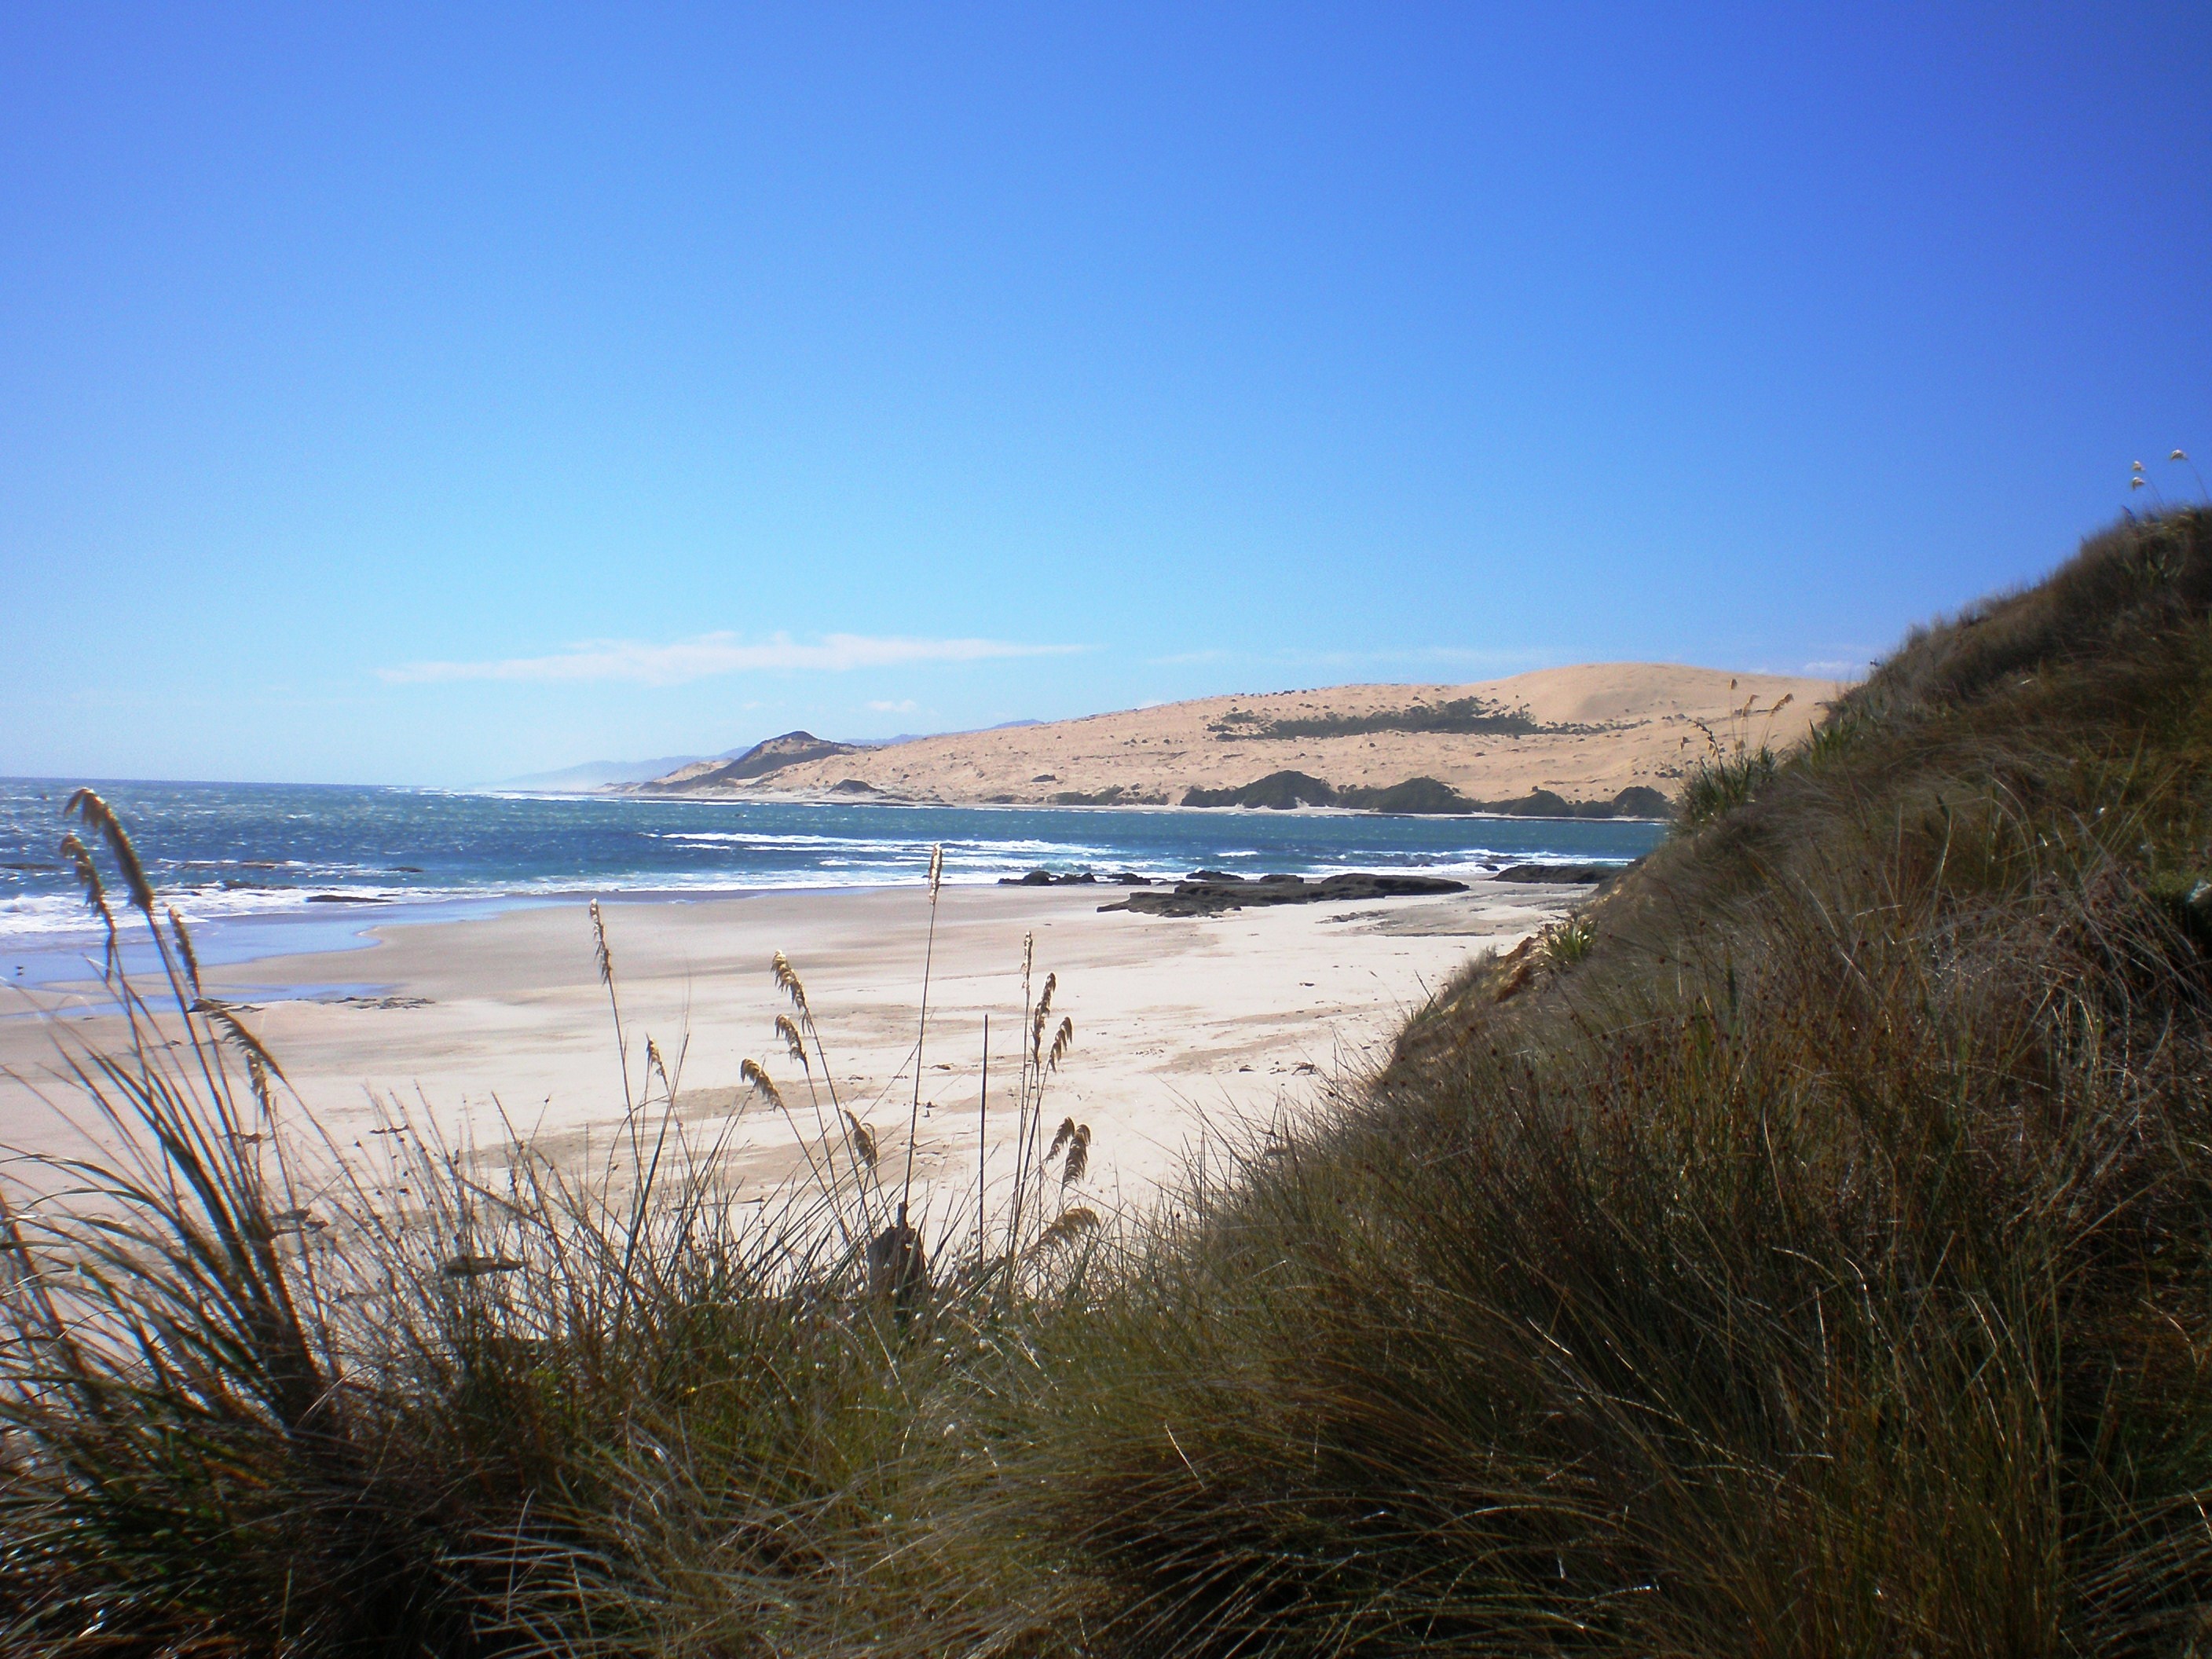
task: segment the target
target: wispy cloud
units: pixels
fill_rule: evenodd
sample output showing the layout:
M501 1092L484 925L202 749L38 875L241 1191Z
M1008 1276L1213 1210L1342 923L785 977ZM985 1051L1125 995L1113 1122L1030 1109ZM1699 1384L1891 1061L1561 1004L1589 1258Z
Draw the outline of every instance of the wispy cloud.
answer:
M915 713L919 705L911 698L896 701L870 701L865 706L871 710L881 713Z
M473 662L418 662L377 671L388 684L414 684L475 680L538 682L619 681L659 686L741 672L768 671L843 672L929 663L963 663L999 659L1069 654L1088 648L1083 646L1027 644L985 639L924 639L830 634L811 644L781 633L750 644L733 633L716 632L670 643L590 640L550 655Z

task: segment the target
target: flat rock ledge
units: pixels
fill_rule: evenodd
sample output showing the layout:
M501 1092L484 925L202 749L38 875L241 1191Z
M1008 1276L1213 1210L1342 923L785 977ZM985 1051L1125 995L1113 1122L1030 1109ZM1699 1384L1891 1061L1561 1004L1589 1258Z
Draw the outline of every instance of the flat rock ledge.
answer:
M1329 902L1340 902L1400 896L1436 896L1468 890L1467 883L1449 878L1388 873L1350 872L1312 881L1291 874L1270 874L1250 881L1219 872L1200 872L1191 879L1177 883L1170 891L1136 891L1122 901L1099 907L1102 911L1126 910L1171 917L1208 915L1246 907Z
M1152 885L1151 878L1124 871L1101 877L1091 871L1056 873L1042 869L1033 869L1023 877L1000 877L997 884L1013 886L1042 886L1097 884L1102 884L1133 886Z
M1498 872L1493 878L1498 881L1568 885L1601 884L1621 873L1626 866L1580 863L1554 863L1534 862L1515 866Z

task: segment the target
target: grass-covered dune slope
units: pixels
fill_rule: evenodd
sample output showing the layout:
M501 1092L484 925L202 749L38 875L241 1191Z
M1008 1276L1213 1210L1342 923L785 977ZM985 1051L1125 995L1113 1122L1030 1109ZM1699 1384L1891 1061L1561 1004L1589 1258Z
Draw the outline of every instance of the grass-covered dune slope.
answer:
M872 1291L846 1238L874 1224L859 1177L744 1224L698 1165L640 1139L628 1187L408 1152L408 1221L380 1188L302 1202L266 1158L264 1060L211 1013L196 1047L84 1060L84 1085L168 1142L152 1169L79 1171L106 1195L89 1222L15 1195L0 1285L0 1644L8 1652L1206 1655L2196 1653L2212 1639L2212 514L2186 512L2112 530L2043 585L1915 635L1792 754L1723 751L1687 791L1677 836L1547 940L1471 969L1407 1027L1391 1065L1304 1130L1254 1145L1231 1180L1122 1237L1035 1225L1003 1259Z
M1064 1370L1047 1462L1063 1521L1109 1569L1140 1650L1918 1654L2196 1651L2212 1625L2212 517L2190 513L2106 533L2045 584L1915 635L1781 765L1732 755L1691 794L1695 823L1544 948L1473 970L1406 1033L1396 1060L1350 1126L1269 1162L1238 1201L1114 1309L1115 1337Z

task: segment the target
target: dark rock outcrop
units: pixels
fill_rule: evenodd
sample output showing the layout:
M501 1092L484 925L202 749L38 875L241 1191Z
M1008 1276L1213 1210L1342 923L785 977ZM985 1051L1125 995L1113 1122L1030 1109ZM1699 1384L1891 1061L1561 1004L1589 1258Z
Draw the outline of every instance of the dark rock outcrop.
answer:
M1309 805L1329 805L1337 803L1337 792L1324 781L1300 772L1287 769L1274 773L1238 788L1212 790L1194 787L1186 793L1182 804L1186 806L1239 806L1284 810Z
M1614 816L1664 819L1673 816L1673 803L1669 797L1659 790L1645 786L1632 786L1617 793L1613 803Z
M1387 897L1439 895L1467 890L1467 884L1454 879L1390 873L1352 872L1311 882L1295 875L1273 874L1249 882L1235 878L1182 881L1169 892L1141 891L1101 908L1174 917L1207 915L1244 907L1313 902L1345 902Z
M1517 883L1564 884L1602 884L1620 873L1625 866L1574 863L1553 863L1534 862L1512 866L1498 872L1493 879Z
M1631 786L1608 801L1570 801L1549 790L1539 789L1516 799L1475 804L1476 811L1508 816L1586 818L1633 817L1666 817L1671 816L1671 801L1660 791L1644 786Z
M1167 797L1160 793L1146 793L1115 785L1096 792L1070 790L1056 792L1048 798L1048 804L1064 805L1099 806L1124 805L1157 805L1167 804Z
M1338 793L1338 805L1385 813L1419 815L1465 815L1479 811L1479 805L1441 781L1424 775L1384 788L1352 787Z

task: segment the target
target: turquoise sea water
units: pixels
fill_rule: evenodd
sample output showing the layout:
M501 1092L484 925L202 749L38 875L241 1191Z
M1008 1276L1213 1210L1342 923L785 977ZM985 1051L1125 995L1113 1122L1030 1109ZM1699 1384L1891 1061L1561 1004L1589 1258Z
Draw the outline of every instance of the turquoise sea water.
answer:
M1656 845L1662 826L1643 821L1412 817L1328 812L920 806L560 797L318 786L106 782L96 786L126 822L155 883L194 926L210 960L331 946L376 921L457 915L566 896L687 896L775 889L865 887L921 882L933 844L944 844L948 882L990 883L1036 868L1177 876L1198 868L1322 874L1351 869L1467 873L1534 857L1626 862ZM73 880L55 852L72 782L0 780L0 974L21 981L54 977L59 956L76 969L96 936Z

